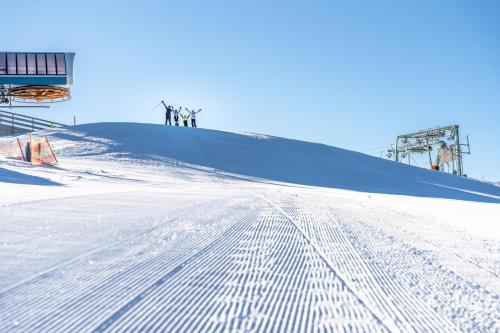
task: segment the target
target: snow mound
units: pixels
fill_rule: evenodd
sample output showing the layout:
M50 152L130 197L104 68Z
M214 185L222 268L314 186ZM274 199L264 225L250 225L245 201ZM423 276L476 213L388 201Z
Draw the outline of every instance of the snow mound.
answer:
M105 158L131 158L139 160L160 161L177 161L204 169L208 168L222 173L235 174L247 177L311 186L345 189L364 192L380 193L465 200L500 203L500 188L488 183L406 165L327 145L257 134L243 134L198 128L170 127L152 124L130 123L94 123L47 131L58 155L64 156L81 156Z

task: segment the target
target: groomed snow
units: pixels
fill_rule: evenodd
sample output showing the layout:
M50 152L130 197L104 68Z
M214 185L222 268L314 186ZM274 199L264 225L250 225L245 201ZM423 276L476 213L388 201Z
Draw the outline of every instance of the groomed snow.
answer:
M56 167L35 167L23 162L0 157L0 332L401 332L500 332L500 186L408 166L325 145L261 135L132 123L98 123L45 131L61 164Z

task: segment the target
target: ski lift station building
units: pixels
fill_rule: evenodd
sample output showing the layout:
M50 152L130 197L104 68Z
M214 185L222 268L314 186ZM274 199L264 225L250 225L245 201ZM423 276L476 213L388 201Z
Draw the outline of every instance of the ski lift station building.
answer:
M2 100L0 104L12 104L12 102L54 102L66 100L70 98L70 90L73 83L73 71L74 53L40 52L0 52L0 91Z
M71 98L70 94L73 81L73 71L74 53L50 52L0 52L0 136L26 132L61 125L54 122L2 110L6 108L48 107L40 104L65 101Z

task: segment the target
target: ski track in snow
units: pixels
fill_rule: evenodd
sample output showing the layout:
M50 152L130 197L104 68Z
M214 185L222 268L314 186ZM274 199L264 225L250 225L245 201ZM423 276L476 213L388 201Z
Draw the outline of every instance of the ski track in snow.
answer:
M94 137L90 142L62 145L62 167L35 169L19 162L6 161L4 167L65 185L38 189L34 185L0 184L4 201L0 205L0 332L371 332L500 332L500 243L497 235L475 234L454 224L445 223L438 217L460 208L452 200L390 196L272 182L163 159L135 159L125 154L104 155L112 143ZM493 214L499 212L497 203L465 203L462 212ZM437 212L407 207L432 205ZM88 152L92 149L101 156L93 157Z
M401 224L402 215L385 211L385 215L365 208L356 210L351 202L306 190L265 187L260 189L254 185L252 190L221 198L213 198L205 203L183 209L174 216L144 231L62 263L4 289L0 294L0 332L189 332L198 331L273 332L338 331L353 332L442 332L461 331L494 332L500 329L498 323L499 295L483 285L484 280L494 287L499 285L494 274L484 268L494 264L486 261L483 267L453 252L451 256L437 241L430 242L423 238L423 233L438 234L438 230L420 230L408 219ZM478 243L471 245L482 249L485 244Z
M498 321L499 300L497 294L483 287L475 281L476 276L470 275L468 281L456 272L440 264L432 251L442 251L435 243L431 249L419 243L419 248L407 243L409 239L403 230L393 230L388 234L381 231L381 225L352 218L353 214L346 214L340 209L333 209L322 203L318 204L318 198L308 200L302 197L306 204L298 205L288 200L278 200L287 212L311 237L316 239L318 246L326 251L328 257L344 276L354 277L351 281L352 285L381 318L396 325L397 330L422 332L426 330L435 331L456 329L466 331L496 331L500 328ZM471 271L478 266L460 257L461 265L455 262L451 267L462 270ZM471 308L464 307L467 303ZM495 283L498 288L498 278Z

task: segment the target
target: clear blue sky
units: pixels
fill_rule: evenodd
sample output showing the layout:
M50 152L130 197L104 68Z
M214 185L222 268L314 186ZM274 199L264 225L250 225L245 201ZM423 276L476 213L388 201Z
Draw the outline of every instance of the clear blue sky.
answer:
M163 98L173 104L205 109L200 122L204 128L257 132L318 142L363 152L378 153L371 148L390 144L398 134L441 125L461 124L463 134L470 134L473 155L465 160L465 170L472 177L500 180L500 1L205 1L4 1L2 19L3 32L2 47L5 51L76 51L73 99L48 110L30 111L34 115L66 122L75 114L78 122L125 121L162 123L163 109L151 110Z

